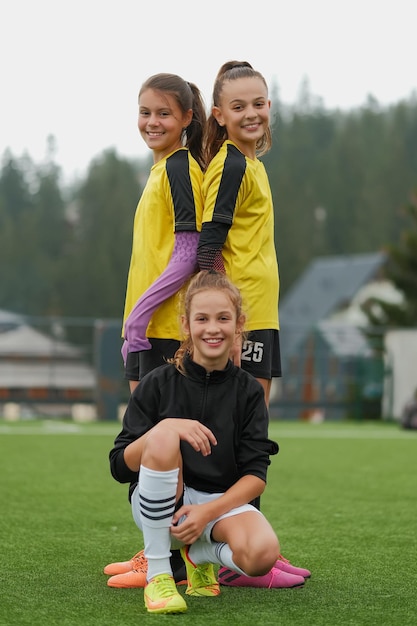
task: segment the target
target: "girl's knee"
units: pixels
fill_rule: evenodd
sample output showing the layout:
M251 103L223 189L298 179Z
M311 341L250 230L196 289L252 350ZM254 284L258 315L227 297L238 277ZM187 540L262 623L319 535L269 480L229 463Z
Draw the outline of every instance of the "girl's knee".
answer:
M149 432L145 442L142 454L142 464L153 469L164 471L173 467L178 467L180 454L180 439L177 433L171 429L163 426L163 421Z
M264 553L256 555L256 558L251 558L248 567L248 576L256 576L263 575L267 573L271 570L275 563L279 555L272 552L264 552Z
M237 550L234 555L235 563L249 576L258 576L263 575L270 571L278 558L280 553L278 540L274 541L262 542L255 542L251 545L247 545L241 550Z

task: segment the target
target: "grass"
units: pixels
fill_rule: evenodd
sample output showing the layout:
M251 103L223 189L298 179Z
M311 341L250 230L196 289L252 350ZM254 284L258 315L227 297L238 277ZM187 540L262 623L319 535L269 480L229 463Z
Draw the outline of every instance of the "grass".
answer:
M374 423L334 423L312 424L289 422L271 422L271 436L280 442L280 454L272 460L267 489L262 499L262 508L280 536L282 551L294 564L310 568L313 574L302 590L223 589L220 598L187 598L188 612L181 616L156 616L145 613L142 590L110 589L101 568L108 562L127 559L142 546L142 537L133 522L127 500L127 487L116 483L110 476L107 457L119 425L115 423L77 425L58 421L6 423L0 420L1 453L0 460L1 492L0 536L1 544L0 593L0 626L123 626L181 622L181 625L250 626L254 624L296 626L374 625L405 626L417 623L417 461L417 432L403 431L396 424Z

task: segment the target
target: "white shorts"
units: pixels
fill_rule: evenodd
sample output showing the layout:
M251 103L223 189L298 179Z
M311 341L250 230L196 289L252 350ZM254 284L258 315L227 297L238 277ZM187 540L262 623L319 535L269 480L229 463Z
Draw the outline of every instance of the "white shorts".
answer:
M211 533L214 526L219 520L223 519L246 512L255 512L263 516L263 514L251 504L244 504L229 511L209 522L206 526L199 540L211 543L212 541ZM185 485L184 484L183 501L184 504L198 505L207 503L219 498L223 493L210 493L199 491ZM142 530L140 515L138 484L132 495L131 502L133 518L137 526ZM172 548L176 549L180 548L183 544L172 537ZM180 524L184 518L181 518L178 523Z

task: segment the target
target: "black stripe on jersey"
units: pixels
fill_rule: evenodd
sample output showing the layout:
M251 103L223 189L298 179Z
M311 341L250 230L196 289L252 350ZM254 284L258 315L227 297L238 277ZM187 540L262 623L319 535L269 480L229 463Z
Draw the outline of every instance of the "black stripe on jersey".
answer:
M212 221L221 221L230 224L232 224L235 207L238 193L246 168L246 158L235 146L228 144L227 149L227 155L225 159L223 171L214 208Z
M174 206L175 226L175 231L197 231L196 220L196 214L194 198L189 169L189 154L187 150L178 150L166 160L166 171L171 191Z

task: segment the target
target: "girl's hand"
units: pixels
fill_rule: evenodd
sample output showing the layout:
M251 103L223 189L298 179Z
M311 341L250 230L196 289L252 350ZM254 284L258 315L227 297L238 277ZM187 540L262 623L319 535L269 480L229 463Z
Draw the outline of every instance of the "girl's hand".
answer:
M210 520L205 511L204 505L184 505L175 512L170 530L173 537L187 545L194 543L201 535L205 527ZM180 524L176 525L183 515L185 518Z
M211 430L197 420L187 419L173 419L167 418L162 421L165 426L169 425L179 436L181 440L189 443L197 452L201 452L202 456L208 456L211 452L211 446L217 445L217 441Z

